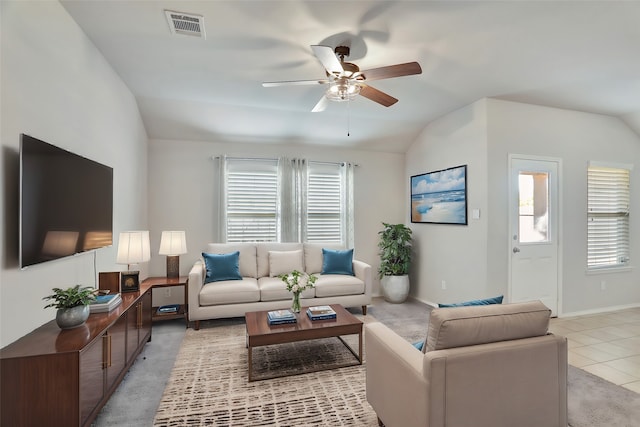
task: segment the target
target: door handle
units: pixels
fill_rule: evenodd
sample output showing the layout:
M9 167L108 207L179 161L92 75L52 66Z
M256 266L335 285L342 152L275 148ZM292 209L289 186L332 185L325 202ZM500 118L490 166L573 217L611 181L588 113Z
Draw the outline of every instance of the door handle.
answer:
M517 247L514 247L513 250L512 250L514 254L521 252L519 251L521 250Z

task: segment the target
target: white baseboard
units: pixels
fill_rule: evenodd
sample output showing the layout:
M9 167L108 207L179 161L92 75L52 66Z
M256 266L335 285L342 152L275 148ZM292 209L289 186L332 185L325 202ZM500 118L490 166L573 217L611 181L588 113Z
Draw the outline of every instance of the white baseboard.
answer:
M620 305L616 306L612 306L600 308L585 310L559 314L558 318L572 317L579 316L599 314L605 313L632 308L640 307L640 303L634 303L632 304Z

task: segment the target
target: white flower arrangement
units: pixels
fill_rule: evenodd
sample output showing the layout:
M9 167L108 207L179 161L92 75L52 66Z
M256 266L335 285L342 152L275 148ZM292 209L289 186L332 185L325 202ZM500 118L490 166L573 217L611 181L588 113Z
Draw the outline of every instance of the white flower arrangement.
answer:
M301 309L300 299L300 295L306 288L313 288L318 276L316 276L295 270L288 274L282 274L278 276L286 285L287 290L293 293L292 307L291 308L294 313L299 313Z
M313 288L315 283L317 279L317 276L295 270L291 272L292 273L279 275L278 277L285 282L287 290L295 294L298 294L308 288Z

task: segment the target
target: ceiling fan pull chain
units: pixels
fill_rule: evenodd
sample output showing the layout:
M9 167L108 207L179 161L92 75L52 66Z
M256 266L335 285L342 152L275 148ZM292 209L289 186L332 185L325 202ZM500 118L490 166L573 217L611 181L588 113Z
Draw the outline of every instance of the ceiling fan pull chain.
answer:
M350 136L350 107L351 99L348 99L347 102L347 136Z

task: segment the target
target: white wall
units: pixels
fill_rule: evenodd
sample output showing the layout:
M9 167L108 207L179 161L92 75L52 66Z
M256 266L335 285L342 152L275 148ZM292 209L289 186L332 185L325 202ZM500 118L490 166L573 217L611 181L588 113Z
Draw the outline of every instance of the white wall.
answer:
M381 222L404 222L405 208L409 202L403 191L405 187L403 154L341 149L312 146L303 144L292 145L239 143L235 142L207 142L151 140L149 146L149 203L152 255L151 274L162 276L165 272L165 257L157 255L161 230L186 230L187 242L189 253L180 257L180 272L185 276L208 242L217 241L217 186L213 156L222 155L276 158L280 156L299 157L320 161L350 161L359 165L354 171L355 191L355 257L371 264L374 271L374 292L378 292L377 270L379 263L377 252L378 232L382 227Z
M0 2L1 20L1 102L2 176L0 217L3 225L0 241L0 346L4 346L55 317L55 309L44 309L43 297L50 294L53 287L67 287L75 284L96 285L96 271L116 271L124 268L115 264L115 248L119 231L146 227L147 209L146 193L147 181L147 137L133 96L102 56L58 2L46 1L40 2L4 1ZM21 133L25 133L114 168L114 246L89 253L20 270L18 265L19 142Z
M487 201L487 162L486 101L481 100L451 113L429 124L406 153L406 171L405 194L408 199L410 192L408 181L410 176L467 164L468 226L459 225L412 223L414 255L410 277L411 283L411 295L421 300L434 303L459 301L487 296L497 293L496 283L487 281L487 221L489 215ZM471 220L472 209L480 209L480 220ZM409 224L410 218L408 209L404 220ZM442 290L442 280L446 285L446 289Z
M486 99L453 112L429 124L406 154L406 176L468 163L468 187L469 213L476 207L481 209L481 220L470 220L467 227L426 224L412 224L418 257L411 274L412 294L422 300L434 302L457 301L508 293L508 154L517 154L561 158L563 168L561 182L563 198L560 231L563 246L560 313L576 313L640 303L640 237L640 171L640 139L622 119L607 116L490 99ZM586 273L586 167L589 160L636 164L631 179L631 271L591 274ZM601 291L600 281L607 281L607 290ZM447 280L447 290L441 290L441 280Z
M489 280L501 283L507 282L508 241L507 212L508 201L507 192L503 191L506 185L509 153L561 158L562 162L561 186L563 195L560 230L563 247L562 260L562 299L561 313L571 313L640 303L640 233L640 137L629 128L621 119L608 116L498 100L488 100L489 180L491 212L488 247L490 271ZM631 177L631 215L630 219L632 271L593 275L586 273L586 210L587 203L586 170L589 160L635 164ZM600 281L607 281L607 290L601 291Z

